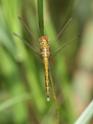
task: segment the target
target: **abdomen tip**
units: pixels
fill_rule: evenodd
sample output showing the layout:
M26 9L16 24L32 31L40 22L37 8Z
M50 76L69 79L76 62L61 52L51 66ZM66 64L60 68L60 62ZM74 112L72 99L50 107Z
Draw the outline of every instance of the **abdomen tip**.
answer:
M47 102L51 101L50 100L50 97L48 95L47 97Z

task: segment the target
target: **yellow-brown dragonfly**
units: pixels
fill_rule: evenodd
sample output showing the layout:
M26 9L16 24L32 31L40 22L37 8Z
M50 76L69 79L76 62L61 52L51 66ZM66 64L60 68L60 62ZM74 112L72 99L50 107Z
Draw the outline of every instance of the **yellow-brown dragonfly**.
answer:
M49 60L51 56L50 47L49 43L47 42L49 42L48 37L49 36L43 35L45 36L41 36L39 39L40 50L40 54L39 55L41 56L44 67L45 80L45 84L47 99L47 101L50 101L50 86L49 82L50 84L49 75ZM58 36L59 38L61 34L62 36L62 34L67 27L70 23L72 19L72 17L68 19L64 25L61 31L59 32ZM25 45L28 45L34 52L38 54L39 52L36 50L27 42L17 34L15 32L15 35L25 41L23 42L27 44ZM55 51L55 54L62 50L67 44L66 42L64 45L59 48ZM25 29L29 32L29 31L28 27L22 19L21 17L20 19L23 24ZM75 39L72 39L69 43L74 40L77 38L73 38Z

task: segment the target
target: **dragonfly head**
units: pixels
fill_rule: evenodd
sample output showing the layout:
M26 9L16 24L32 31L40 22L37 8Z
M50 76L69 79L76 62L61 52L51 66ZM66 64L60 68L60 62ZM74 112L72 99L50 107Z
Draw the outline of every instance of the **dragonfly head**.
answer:
M39 40L41 42L48 42L48 38L45 34L44 36L41 36Z

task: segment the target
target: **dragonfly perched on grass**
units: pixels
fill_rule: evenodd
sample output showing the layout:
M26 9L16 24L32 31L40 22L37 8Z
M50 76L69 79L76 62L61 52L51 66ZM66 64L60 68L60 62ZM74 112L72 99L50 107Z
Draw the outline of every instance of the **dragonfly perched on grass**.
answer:
M26 45L32 49L35 53L35 54L39 54L37 55L41 56L41 60L44 66L45 83L45 87L46 91L47 101L50 101L50 82L51 82L49 69L50 61L51 56L52 56L50 48L48 36L47 35L43 35L40 37L39 38L39 43L40 47L38 52L32 45L31 45L25 40L20 36L18 34L14 33L14 34L22 40L23 40ZM62 30L58 33L58 37L63 34L65 30L71 22L72 21L72 17L68 19L63 26ZM67 43L64 43L62 46L55 51L54 55L58 54L59 52L65 48L66 45L67 47ZM29 28L28 27L22 18L21 17L19 18L20 20L23 24L25 29L29 32ZM76 39L77 38L73 38L69 43L68 41L68 44L72 42L72 41Z

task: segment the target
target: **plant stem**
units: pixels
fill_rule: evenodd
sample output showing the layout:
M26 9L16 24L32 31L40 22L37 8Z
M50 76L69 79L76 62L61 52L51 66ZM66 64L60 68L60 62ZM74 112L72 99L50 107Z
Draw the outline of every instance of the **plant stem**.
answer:
M44 21L43 16L44 18L43 13L43 0L38 0L38 20L40 35L39 33L40 36L44 35Z

